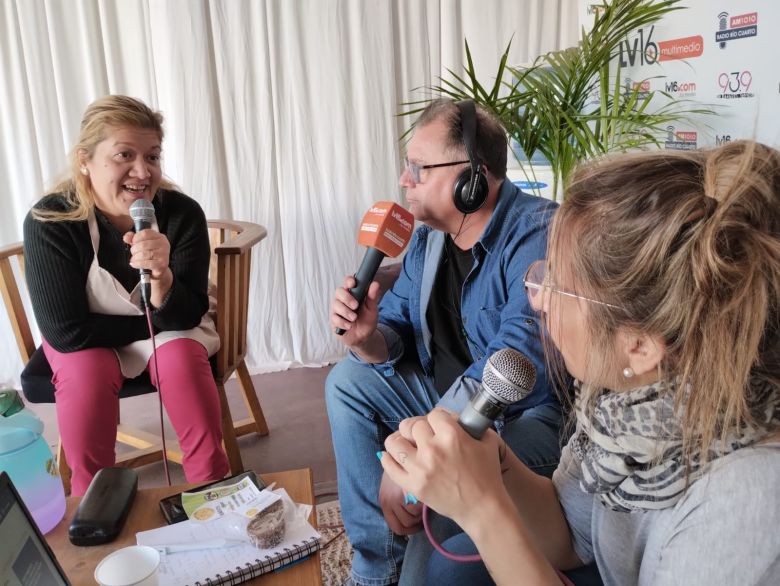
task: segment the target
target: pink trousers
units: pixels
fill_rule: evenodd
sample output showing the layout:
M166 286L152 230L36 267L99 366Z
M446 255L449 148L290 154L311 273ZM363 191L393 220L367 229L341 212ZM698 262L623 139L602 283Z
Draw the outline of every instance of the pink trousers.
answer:
M94 348L66 353L57 352L44 339L43 348L53 372L58 426L67 460L72 470L72 495L83 495L95 474L102 468L114 465L119 406L118 393L124 379L115 352L109 348ZM162 400L183 451L183 467L188 483L222 478L228 473L229 466L222 444L220 401L205 348L194 340L182 338L165 343L157 349ZM146 367L156 385L153 357Z

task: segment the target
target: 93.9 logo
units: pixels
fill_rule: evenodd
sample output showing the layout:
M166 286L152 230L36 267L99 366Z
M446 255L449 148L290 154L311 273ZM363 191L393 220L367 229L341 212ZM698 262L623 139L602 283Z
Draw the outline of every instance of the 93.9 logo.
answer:
M752 98L755 94L749 91L753 81L752 73L748 70L743 71L723 72L718 75L718 86L722 92L715 97L724 99L745 98Z

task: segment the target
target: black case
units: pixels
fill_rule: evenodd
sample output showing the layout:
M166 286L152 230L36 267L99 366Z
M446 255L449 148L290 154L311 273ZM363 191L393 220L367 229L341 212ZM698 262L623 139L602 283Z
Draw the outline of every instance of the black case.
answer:
M120 532L131 507L137 490L138 476L133 469L114 467L100 470L93 479L77 510L68 530L69 538L74 545L85 546L103 544L114 540Z
M177 493L161 500L159 503L162 513L167 523L172 524L187 520L188 518L182 506L181 493ZM247 471L224 479L200 486L195 488L189 489L190 492L200 491L210 487L219 487L235 483L247 476L257 486L259 490L263 490L266 486L263 480L257 476L254 471Z

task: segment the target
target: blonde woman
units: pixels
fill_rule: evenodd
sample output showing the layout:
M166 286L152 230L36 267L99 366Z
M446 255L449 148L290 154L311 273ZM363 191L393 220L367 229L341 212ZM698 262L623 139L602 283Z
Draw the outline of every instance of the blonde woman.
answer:
M402 422L399 432L388 438L382 464L392 480L440 513L455 520L467 532L444 545L463 553L476 547L486 565L455 566L436 553L428 566L428 583L561 584L554 569L571 569L595 561L605 584L780 584L780 325L780 152L756 143L741 140L710 151L680 153L669 151L616 156L579 169L555 218L547 260L534 264L526 276L527 289L566 368L580 383L574 407L576 426L552 481L533 474L510 453L492 431L477 442L461 430L451 414L441 411Z
M134 378L146 370L156 382L147 320L139 308L139 268L151 271L151 322L156 334L162 399L184 451L183 466L188 482L221 478L228 472L228 462L221 445L220 404L208 357L219 348L219 340L209 314L208 277L210 249L205 215L197 202L179 192L161 176L162 115L134 98L115 95L98 99L87 108L82 120L79 139L71 153L69 175L35 205L23 223L26 275L34 312L43 338L43 351L52 369L58 424L66 456L72 470L72 494L83 495L97 470L114 464L119 390L125 378ZM158 230L148 229L134 234L128 207L139 198L153 203Z

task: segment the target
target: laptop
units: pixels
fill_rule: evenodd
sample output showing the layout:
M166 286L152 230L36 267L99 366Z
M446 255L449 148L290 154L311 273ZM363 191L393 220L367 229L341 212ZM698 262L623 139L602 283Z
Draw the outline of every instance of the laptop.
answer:
M11 586L71 586L64 573L6 472L0 472L0 544L0 584Z

